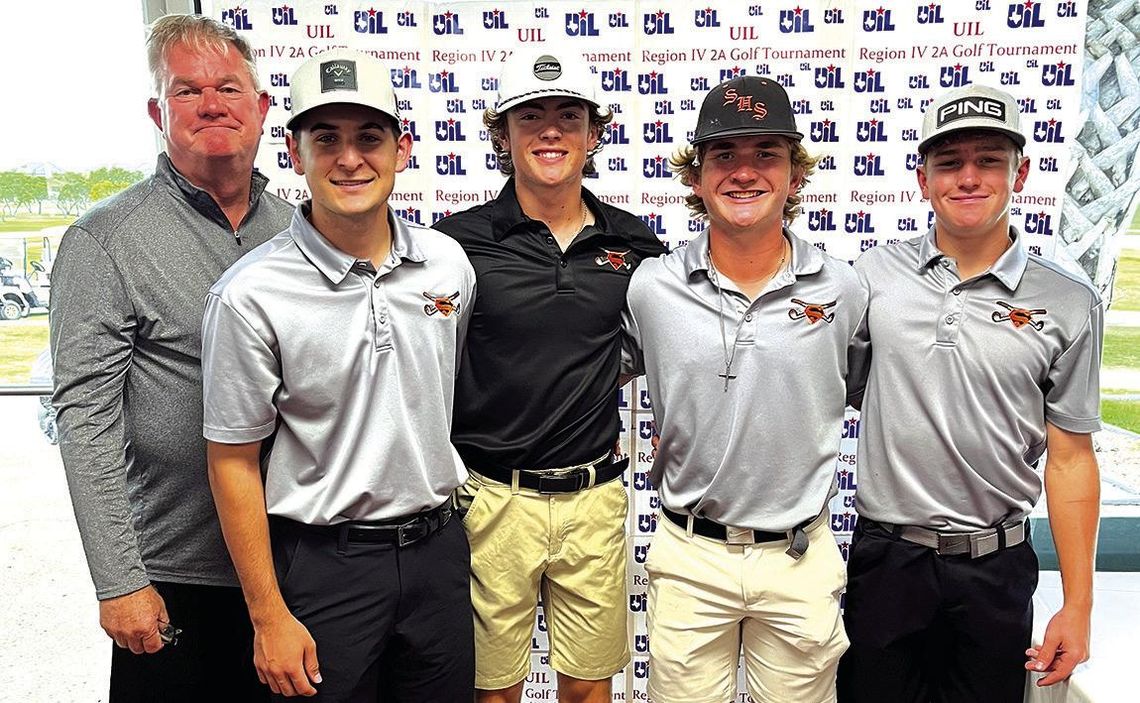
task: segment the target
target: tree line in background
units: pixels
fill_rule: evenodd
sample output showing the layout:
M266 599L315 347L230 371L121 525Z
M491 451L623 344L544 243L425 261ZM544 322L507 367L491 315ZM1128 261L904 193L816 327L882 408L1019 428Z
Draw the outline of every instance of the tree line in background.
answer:
M22 210L30 214L57 214L78 216L92 204L142 180L145 176L144 172L115 167L104 167L85 173L61 171L49 177L24 173L17 171L0 171L0 221L15 216Z

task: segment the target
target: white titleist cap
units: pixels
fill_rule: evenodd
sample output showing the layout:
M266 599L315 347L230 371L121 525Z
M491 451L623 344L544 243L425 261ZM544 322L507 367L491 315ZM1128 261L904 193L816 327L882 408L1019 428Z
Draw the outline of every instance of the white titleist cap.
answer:
M399 121L399 112L389 70L380 60L366 53L349 49L334 49L322 53L304 62L291 77L291 90L292 114L286 125L287 129L293 129L296 122L304 113L326 104L341 103L361 105L375 109Z
M562 96L580 99L592 105L600 116L609 115L609 109L599 102L596 95L596 78L577 51L547 46L535 49L519 49L506 59L499 81L499 88L493 112L502 114L514 107L529 100Z
M982 129L996 131L1007 135L1020 147L1025 147L1026 137L1021 133L1019 107L1015 99L1008 93L988 86L973 84L949 92L939 97L926 109L922 130L922 138L917 151L923 154L934 141L952 132L970 129Z

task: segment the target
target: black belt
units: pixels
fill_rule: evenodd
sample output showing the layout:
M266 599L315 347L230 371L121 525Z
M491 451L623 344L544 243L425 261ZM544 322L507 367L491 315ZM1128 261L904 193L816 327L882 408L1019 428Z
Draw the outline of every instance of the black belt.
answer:
M517 476L517 485L544 494L555 494L572 493L609 482L624 474L629 462L628 457L612 463L613 454L609 454L594 464L570 469L556 474L539 473L530 471L499 468L478 468L473 470L480 475L502 484L513 485Z
M806 528L819 517L818 515L796 526L788 532L773 532L732 528L731 535L728 527L708 519L692 516L692 530L694 534L732 544L751 544L766 543L786 540L790 542L787 553L797 560L806 552L809 542L805 533ZM683 529L688 530L690 515L677 513L662 506L662 514L675 524Z
M933 549L937 554L945 556L968 555L972 558L981 557L1000 550L1018 545L1026 541L1029 529L1026 520L1009 523L990 529L967 533L947 533L916 526L887 524L863 518L859 520L865 527L877 527L896 538Z
M693 516L693 533L705 537L727 542L729 541L728 527L714 521ZM743 541L737 536L733 535L733 543L764 543L785 540L789 537L786 532L771 532L755 530L743 530ZM662 507L662 514L672 522L682 528L688 530L689 515L677 513ZM746 539L751 533L751 541Z
M275 522L289 529L335 537L342 546L347 543L379 543L394 544L401 547L413 544L437 532L447 524L451 517L452 509L449 500L436 508L413 515L379 521L351 521L328 525L310 525L284 518L274 517Z

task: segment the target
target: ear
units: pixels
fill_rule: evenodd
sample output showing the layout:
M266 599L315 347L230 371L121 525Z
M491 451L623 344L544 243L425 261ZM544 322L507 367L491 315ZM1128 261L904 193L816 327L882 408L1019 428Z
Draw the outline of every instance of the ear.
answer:
M164 132L162 112L157 98L149 98L147 105L148 114L153 122L160 132Z
M590 124L587 137L587 151L591 151L598 146L601 135L601 127L594 124Z
M925 163L918 166L915 170L918 185L924 199L929 200L929 196L927 186L927 179L925 169Z
M258 109L262 125L263 125L269 110L270 102L270 97L267 91L260 91L258 95Z
M1022 192L1030 170L1030 158L1023 156L1017 168L1013 185L1013 192L1018 193Z
M293 165L293 170L299 175L304 175L304 168L299 150L299 142L293 136L293 132L286 132L286 143Z
M690 178L691 184L690 186L693 194L699 198L703 198L703 190L701 184L701 175L702 165L696 165L694 168Z
M397 147L395 172L399 173L406 169L409 160L412 152L413 139L410 133L402 132L397 141Z

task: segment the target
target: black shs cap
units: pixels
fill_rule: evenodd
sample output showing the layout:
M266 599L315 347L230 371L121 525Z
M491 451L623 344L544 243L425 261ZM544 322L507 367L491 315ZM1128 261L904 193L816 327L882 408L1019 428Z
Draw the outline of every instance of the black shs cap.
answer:
M754 76L741 76L721 83L710 91L702 103L694 136L690 142L694 145L721 138L761 135L780 135L801 141L804 135L797 130L789 97L783 87L771 79Z

